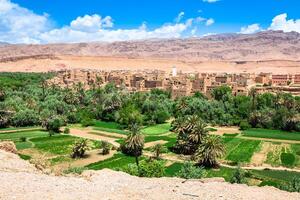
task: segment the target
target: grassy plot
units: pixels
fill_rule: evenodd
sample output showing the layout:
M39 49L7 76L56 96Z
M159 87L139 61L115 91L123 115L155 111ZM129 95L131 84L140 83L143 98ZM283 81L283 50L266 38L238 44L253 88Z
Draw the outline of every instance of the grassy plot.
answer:
M260 147L261 141L251 140L246 140L234 138L230 140L226 144L225 142L226 148L228 151L226 156L225 159L231 161L238 163L240 162L243 163L249 163L254 153L258 151Z
M172 177L176 176L176 175L181 169L183 165L183 163L173 163L173 164L167 167L165 171L165 175L168 177Z
M24 132L10 133L0 134L0 141L3 140L10 140L15 142L19 142L21 137L26 137L27 139L31 138L42 137L46 137L48 136L48 132L42 131L28 131Z
M0 128L0 135L1 133L1 132L10 131L15 131L17 132L21 130L27 131L25 130L29 129L42 129L41 127L37 126L30 126L28 127L14 127L4 128Z
M131 157L121 153L117 153L119 154L115 154L113 157L106 160L90 164L85 167L91 170L100 170L105 168L114 169L121 169L125 167L129 164L131 163L135 163L135 158L133 157ZM139 158L140 160L144 158Z
M230 180L232 177L235 171L235 169L225 167L221 167L218 169L208 169L207 172L207 176L206 176L207 178L218 177L223 177L226 181L230 181Z
M127 131L123 130L119 124L115 122L108 122L100 121L96 121L93 128L95 130L103 131L107 132L123 134L127 135L128 133Z
M35 145L34 149L35 148L42 151L57 155L63 155L70 154L72 149L72 146L77 139L78 141L78 138L67 135L56 135L51 137L35 138L31 139L31 140ZM91 141L91 147L93 148L97 148L95 147L99 146L99 142L95 141Z
M250 129L242 132L243 137L244 136L251 137L263 138L272 139L289 140L293 140L300 141L300 132L289 132L278 130L259 129Z
M145 139L145 143L157 141L161 140L166 141L168 142L163 145L165 147L166 147L167 152L168 150L168 149L172 147L176 144L176 140L177 140L175 133L174 135L162 136L146 136ZM145 149L147 150L151 150L153 148L147 148L149 149Z
M290 182L296 177L300 177L300 173L298 172L287 171L271 170L251 170L251 173L253 177L258 178L263 180L264 181L260 184L263 185L270 185L277 186L280 184L286 184Z
M171 128L171 124L169 123L165 123L163 124L159 124L152 126L147 127L143 129L142 130L143 133L147 135L158 135L163 134L169 132L170 128Z

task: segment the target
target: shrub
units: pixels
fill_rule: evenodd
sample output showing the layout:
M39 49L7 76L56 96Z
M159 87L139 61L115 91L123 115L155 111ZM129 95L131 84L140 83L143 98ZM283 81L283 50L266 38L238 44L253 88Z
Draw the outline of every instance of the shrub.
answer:
M110 149L111 149L110 143L109 143L106 141L102 141L100 145L100 149L102 149L102 154L105 155L109 154L110 153Z
M74 158L83 158L85 153L89 148L88 146L88 142L87 139L82 139L75 141L75 142L72 149L71 157Z
M300 192L300 178L298 177L294 177L290 183L286 185L280 185L280 189L285 190L291 192Z
M38 115L35 111L27 109L26 110L22 110L16 113L11 120L12 120L12 124L17 127L27 126L31 126L39 124L39 119Z
M240 130L246 130L251 128L251 125L246 121L241 121L240 126Z
M281 157L281 163L285 166L290 167L294 165L296 157L295 159L295 155L294 155L291 153L281 153L280 159Z
M89 118L83 118L81 121L82 126L85 127L91 126L95 125L95 121L93 119Z
M130 174L135 176L146 177L160 177L164 176L165 172L165 166L164 161L154 160L144 160L140 162L139 169L136 164L132 164L126 165L128 166L121 171L123 171Z
M68 168L68 169L63 171L64 174L79 174L80 175L81 174L86 170L88 169L84 167L70 167L72 168Z
M198 179L202 178L206 176L206 171L201 167L194 166L192 162L185 162L180 170L176 175L177 176L181 178L188 179Z
M230 181L230 183L236 183L241 184L246 183L245 174L244 169L243 171L239 165L238 167L235 171Z
M70 133L70 129L66 127L64 130L65 135L66 134L69 134Z
M23 136L21 137L20 138L21 143L22 142L26 142L27 140L27 138Z
M164 161L154 160L150 160L148 161L141 161L140 165L139 176L144 177L160 177L164 176L165 172L165 165Z
M52 132L59 133L60 131L61 126L64 124L62 120L63 119L58 118L60 117L55 117L53 118L52 118L46 121L45 125L44 125L48 131Z

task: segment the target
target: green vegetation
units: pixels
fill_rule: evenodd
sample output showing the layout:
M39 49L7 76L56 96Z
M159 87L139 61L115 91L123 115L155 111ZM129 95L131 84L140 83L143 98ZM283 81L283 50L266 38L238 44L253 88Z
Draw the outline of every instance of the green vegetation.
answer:
M178 162L174 163L166 168L165 173L165 175L169 177L173 177L176 176L176 175L181 169L183 165L183 163L176 163Z
M122 130L120 125L118 123L114 122L108 122L100 121L96 121L94 124L95 127L97 127L111 129L115 129Z
M250 129L242 132L243 137L244 136L250 137L267 138L272 139L289 140L295 140L300 141L300 132L289 132L278 130L257 129Z
M117 153L112 157L104 161L100 161L100 162L93 163L87 166L86 167L91 170L99 170L107 168L112 169L120 169L124 168L129 164L135 163L135 158L121 153Z
M108 122L100 121L96 121L93 126L94 126L93 129L96 130L108 132L122 134L127 135L128 133L128 131L123 130L119 124L115 122Z
M282 184L286 184L290 182L296 177L300 177L300 173L299 172L285 171L275 170L251 170L252 177L258 178L261 179L265 181L271 181L277 185Z
M202 178L206 176L206 171L202 168L195 166L194 165L192 162L185 162L181 168L176 175L177 176L181 178L188 179L198 179Z
M282 153L281 156L281 162L283 165L284 166L290 167L294 166L295 162L295 158L296 159L294 154L290 153Z
M243 163L241 162L249 163L251 159L251 158L256 151L258 151L261 143L261 141L251 140L240 140L240 141L236 147L230 151L230 152L226 157L226 159L237 163L239 162Z
M78 138L67 135L56 135L51 137L35 138L31 139L31 141L36 145L33 147L44 152L46 152L57 155L70 155L70 154L72 150L72 146ZM99 142L93 141L89 141L92 148L96 148L99 144Z
M142 128L142 132L146 135L158 135L163 134L169 132L169 131L171 127L170 123L166 123L162 124L159 124L152 126L147 127L143 129Z
M198 177L204 170L190 164L174 163L165 169L165 160L160 160L160 153L173 153L191 155L198 165L206 166L207 177L221 176L230 181L241 183L242 173L234 169L222 167L216 170L209 167L217 167L220 157L234 165L238 163L249 163L253 154L259 150L263 142L259 140L250 140L244 139L238 134L226 134L222 137L210 136L209 132L217 131L212 128L208 128L207 124L214 126L239 126L243 131L241 136L274 139L300 141L300 98L284 93L273 94L269 93L257 94L255 90L251 90L249 96L233 96L230 87L222 86L213 90L211 100L199 93L189 96L172 99L169 92L156 89L149 92L139 92L131 93L121 87L117 87L113 84L106 84L103 88L96 84L92 85L89 90L85 90L82 84L77 84L70 88L61 88L57 86L46 84L47 79L51 78L54 74L16 73L0 73L0 132L6 130L20 130L25 128L11 128L15 127L43 127L48 131L29 131L0 134L0 140L13 140L19 150L31 148L34 153L47 154L49 162L53 165L63 162L73 162L69 155L76 153L76 157L82 158L88 147L100 149L100 142L79 139L68 135L68 128L63 135L57 134L62 126L70 126L70 124L80 124L84 127L90 126L101 133L92 133L104 136L101 132L125 134L128 138L116 140L121 144L121 149L124 154L118 153L106 160L88 165L87 169L99 169L108 168L126 171L135 175L151 177L170 176L178 176L186 178ZM300 165L300 145L273 144L267 156L267 163L276 166L296 167ZM300 173L265 170L261 171L250 170L245 172L246 180L251 178L262 180L261 185L274 185L281 187ZM155 152L155 161L150 161L142 156L144 143L158 141L159 139L168 143L145 149ZM109 152L109 145L104 142L101 147L104 155ZM75 169L69 169L69 172L80 173L86 168ZM144 129L131 129L134 124ZM30 155L19 155L25 159L30 159ZM166 122L171 119L175 119L171 124Z
M47 137L48 135L49 134L45 131L26 131L22 132L10 133L0 134L0 141L3 140L10 140L15 142L19 142L21 137L25 137L29 139L33 138L42 137Z
M37 126L29 126L27 127L14 127L4 128L0 128L0 135L2 131L3 132L8 131L18 132L22 132L26 131L25 132L29 130L27 129L42 129L41 127Z

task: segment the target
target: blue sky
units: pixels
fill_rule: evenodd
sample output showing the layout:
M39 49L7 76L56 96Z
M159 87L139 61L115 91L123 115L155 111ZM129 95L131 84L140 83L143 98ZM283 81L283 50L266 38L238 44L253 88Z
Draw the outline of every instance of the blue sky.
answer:
M0 12L1 8L5 11L0 13L0 33L5 35L0 36L0 40L15 43L36 43L98 41L110 41L140 39L145 39L153 37L163 38L201 36L208 34L225 33L232 32L253 33L258 31L272 29L272 30L295 31L300 32L300 0L205 0L171 0L62 0L0 0ZM14 24L4 24L12 20ZM15 24L16 19L25 23L19 22ZM276 23L272 25L274 18ZM18 33L22 27L21 34ZM15 39L10 39L13 37L18 37Z

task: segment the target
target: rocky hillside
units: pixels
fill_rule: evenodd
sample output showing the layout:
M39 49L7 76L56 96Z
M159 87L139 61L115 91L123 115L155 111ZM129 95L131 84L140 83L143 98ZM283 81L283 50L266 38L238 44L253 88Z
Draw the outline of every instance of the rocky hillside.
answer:
M67 44L30 45L0 45L0 59L10 59L16 57L21 57L41 55L62 55L85 56L99 56L116 57L139 58L149 58L175 60L188 62L211 61L250 61L273 60L299 60L300 56L300 34L296 32L285 33L280 31L268 31L249 35L235 34L228 34L209 36L202 38L174 39L166 40L158 40L158 39L138 41L119 42L109 43L89 43Z
M123 199L168 199L172 200L181 199L202 199L213 200L218 199L243 200L267 200L265 199L279 200L283 199L296 200L300 199L300 193L289 193L270 187L258 188L260 187L249 187L245 185L232 185L221 180L217 179L195 180L185 181L181 179L173 178L160 178L152 179L133 177L124 173L109 170L95 171L88 171L79 177L74 176L62 177L43 174L26 161L20 159L17 155L0 150L0 180L1 184L0 191L0 199L23 199L54 199L71 200L78 199L82 200L87 199L114 199L118 200Z

